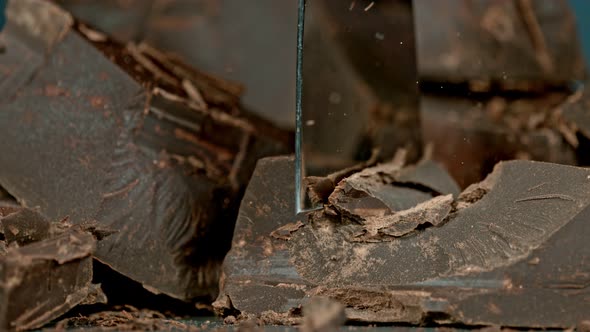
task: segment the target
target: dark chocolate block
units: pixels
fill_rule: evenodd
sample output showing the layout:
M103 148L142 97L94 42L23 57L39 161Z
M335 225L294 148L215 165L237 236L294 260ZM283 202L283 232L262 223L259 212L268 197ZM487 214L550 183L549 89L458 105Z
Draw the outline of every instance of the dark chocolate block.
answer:
M248 6L238 1L218 1L214 2L187 0L133 0L129 1L109 0L59 0L58 2L75 17L96 27L121 41L146 41L154 46L181 56L189 63L217 76L241 82L246 88L243 97L244 104L258 114L285 128L294 128L295 110L295 80L297 3L289 1L259 0L256 6Z
M14 330L21 331L40 327L57 318L79 304L102 301L100 287L92 284L92 262L91 255L96 247L96 241L93 235L76 227L57 227L35 212L24 208L3 208L0 212L0 226L10 245L0 252L0 329L4 331Z
M493 325L529 328L564 328L574 326L586 318L590 308L587 287L590 250L586 244L590 229L590 169L528 161L503 162L482 182L469 187L448 205L448 196L439 195L411 209L393 214L386 224L351 221L331 209L298 216L293 215L292 182L287 175L293 173L293 161L287 157L261 159L245 195L234 235L233 246L225 261L223 291L215 305L221 309L237 310L246 315L267 315L272 310L288 324L302 320L298 308L315 296L329 297L344 304L348 320L371 323L451 323L471 325ZM389 227L407 226L407 216L415 216L431 225L414 224L412 232L381 232Z
M55 220L67 217L74 224L94 222L112 234L97 243L96 258L121 273L143 284L145 288L184 300L214 296L217 291L219 267L228 247L240 196L259 157L290 151L290 136L241 109L237 85L207 75L146 45L122 45L82 25L73 26L70 16L47 1L11 1L5 35L7 53L0 55L0 68L11 68L0 84L0 130L3 138L0 142L0 184L26 206L38 206L40 212ZM32 16L36 21L24 20ZM51 21L46 15L52 12Z

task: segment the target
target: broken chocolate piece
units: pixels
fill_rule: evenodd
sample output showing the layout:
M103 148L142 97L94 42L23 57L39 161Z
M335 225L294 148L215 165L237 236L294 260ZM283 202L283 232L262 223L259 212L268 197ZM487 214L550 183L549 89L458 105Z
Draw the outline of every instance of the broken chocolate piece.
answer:
M590 256L590 249L585 243L590 231L590 169L528 161L500 162L479 191L475 185L464 198L471 196L469 204L457 209L440 226L416 230L412 235L369 243L354 241L355 232L364 225L343 223L341 219L317 211L304 216L293 216L292 182L284 179L293 169L292 159L281 157L261 160L247 189L235 230L233 246L224 263L225 278L220 299L227 299L225 305L242 312L259 315L270 310L290 319L301 319L293 309L305 304L310 297L318 295L334 299L345 305L347 318L354 321L391 323L400 322L418 324L426 322L451 323L473 326L509 326L527 328L563 328L574 326L590 313L590 304L585 286L589 281L585 265ZM307 219L304 225L291 233L289 241L273 238L271 232L293 222Z
M577 38L575 19L567 1L499 1L487 0L463 1L449 0L437 1L421 0L415 2L418 65L421 78L426 81L437 82L480 82L484 84L497 83L502 89L521 90L561 84L584 77L584 59Z
M105 304L107 304L109 299L108 299L101 286L101 284L91 284L88 286L87 293L85 299L81 302L78 304L81 305Z
M4 236L7 244L10 244L14 242L21 246L34 242L40 241L49 237L51 230L51 225L49 221L37 211L20 207L4 207L0 209L0 231Z
M314 205L327 203L330 196L339 182L345 178L363 170L368 167L373 166L377 163L379 153L379 149L374 149L372 157L366 161L338 171L330 174L324 177L310 176L305 177L304 181L306 184L308 195L311 201ZM392 161L395 164L404 162L407 154L404 149L397 150L397 152Z
M56 325L55 331L72 330L78 328L85 330L91 328L97 328L101 331L191 331L196 330L177 320L171 319L159 312L145 309L140 310L131 306L126 306L117 311L103 311L84 316L69 318L59 321Z
M329 201L332 207L349 218L362 223L366 218L390 215L398 211L409 209L438 195L450 193L456 196L459 194L459 188L445 170L431 161L425 160L416 165L403 168L402 164L395 161L368 168L341 181L330 196Z
M124 42L141 40L144 32L146 22L149 18L154 5L154 1L136 0L126 1L122 2L117 0L101 0L95 1L87 0L83 1L73 0L57 0L56 2L71 13L77 18L89 23L116 39Z
M289 224L287 224L273 231L270 235L275 238L280 239L287 240L290 238L290 234L296 231L305 225L302 221L298 221L297 222Z
M378 237L385 236L400 237L413 231L425 224L429 224L433 226L440 226L452 210L453 195L449 195L439 196L435 197L428 201L419 204L409 209L401 211L391 215L381 216L374 216L367 218L364 222L364 235L359 239L366 240L374 240Z
M293 299L302 299L305 295L305 283L299 276L297 271L290 261L290 254L284 240L275 239L269 234L289 223L305 220L305 215L298 219L294 217L295 205L293 195L295 188L292 174L295 172L293 157L273 157L261 159L256 168L243 198L237 223L234 232L232 247L224 262L224 277L221 282L223 289L215 303L216 310L231 312L234 307L245 313L260 313L270 310L287 313L293 306L289 303L296 305ZM255 278L263 275L265 279L277 281L275 285L257 282Z
M435 93L425 93L421 101L421 112L424 137L426 142L432 142L434 146L432 159L444 165L462 188L482 180L493 168L496 163L503 160L526 159L573 165L577 164L576 151L563 137L557 117L557 110L567 97L567 93L560 91L546 92L540 95L528 94L504 96L500 93L476 94L466 90L446 91L438 84L434 87L440 89ZM464 97L471 94L470 98Z
M244 103L254 111L284 128L294 128L295 76L296 36L297 12L297 3L261 0L256 8L245 6L240 2L219 2L214 4L205 2L187 0L161 1L130 0L122 2L118 0L61 0L56 1L73 14L76 18L88 23L122 42L133 42L146 41L151 45L181 56L191 64L218 76L240 82L249 88L244 92ZM257 32L244 34L243 30L255 28ZM273 82L273 84L260 84L263 82ZM268 57L271 53L276 56Z
M96 259L144 285L145 289L184 300L214 296L217 292L220 264L227 250L239 199L259 157L290 151L290 136L241 109L235 86L190 68L179 60L142 44L122 45L76 24L77 32L71 25L71 17L51 4L43 1L25 0L10 3L12 12L5 32L7 53L0 55L0 64L14 68L3 80L12 84L0 90L0 129L7 139L0 141L0 184L26 206L39 206L39 211L54 221L68 216L71 223L80 224L95 220L99 228L113 233L97 243ZM59 27L59 36L50 38L42 30L34 29L21 22L23 17L36 17L35 7L49 6L57 22L70 22Z
M92 262L90 256L94 250L96 242L91 234L73 228L60 235L25 245L21 247L9 247L5 254L0 255L0 329L8 331L13 330L21 331L40 327L65 313L75 306L88 301L88 295L97 294L96 285L92 285Z

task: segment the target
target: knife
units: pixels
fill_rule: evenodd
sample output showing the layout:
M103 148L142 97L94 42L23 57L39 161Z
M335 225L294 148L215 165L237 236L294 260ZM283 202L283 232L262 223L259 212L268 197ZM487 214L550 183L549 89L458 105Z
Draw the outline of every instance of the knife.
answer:
M296 204L298 213L321 208L326 201L326 196L311 195L310 188L317 183L317 179L327 179L328 190L337 184L338 177L326 177L337 171L366 163L371 159L380 161L392 158L398 149L405 148L409 161L416 160L421 152L421 137L418 104L418 85L412 0L378 0L374 1L350 0L299 0L299 13L297 47L296 94Z

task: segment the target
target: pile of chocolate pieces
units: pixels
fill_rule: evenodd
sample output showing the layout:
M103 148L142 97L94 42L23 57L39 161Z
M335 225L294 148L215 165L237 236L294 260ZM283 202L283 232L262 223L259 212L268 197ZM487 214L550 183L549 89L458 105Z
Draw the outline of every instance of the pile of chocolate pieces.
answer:
M42 0L12 0L7 7L7 25L0 35L3 51L0 55L0 290L0 330L61 329L96 326L106 330L198 330L177 317L217 313L229 324L258 325L300 325L309 331L323 331L344 323L463 328L590 329L590 169L582 167L590 163L590 92L569 83L585 79L584 62L575 37L575 22L566 2L540 1L534 6L543 43L531 42L530 33L519 18L513 1L415 1L419 71L422 89L420 116L424 142L433 142L418 162L410 162L402 148L390 162L367 164L344 177L339 173L325 177L334 187L315 194L324 202L322 210L295 214L293 136L285 120L293 113L280 110L267 121L268 109L252 111L241 102L243 86L204 72L186 63L199 64L201 50L185 42L192 29L214 34L218 26L206 16L220 4L183 1L56 1L76 14L76 18L54 2ZM295 4L267 2L292 22L296 20ZM294 50L294 34L274 40ZM200 3L200 15L186 15L194 3ZM292 66L291 58L275 59L274 65ZM263 92L248 103L262 106ZM151 40L168 53L137 39ZM259 24L273 18L260 13Z

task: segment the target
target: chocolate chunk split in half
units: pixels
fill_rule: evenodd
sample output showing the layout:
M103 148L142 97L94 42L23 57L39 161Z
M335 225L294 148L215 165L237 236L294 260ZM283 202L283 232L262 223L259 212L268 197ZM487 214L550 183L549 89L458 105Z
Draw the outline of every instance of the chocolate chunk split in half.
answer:
M568 328L586 318L590 308L587 286L590 276L586 273L590 250L586 240L590 233L590 169L531 161L500 162L488 177L457 195L452 186L436 186L427 179L441 170L433 167L423 172L416 171L425 165L403 166L392 163L371 167L342 180L337 186L324 210L297 216L293 214L293 159L286 156L260 160L242 203L231 250L224 263L223 290L215 305L223 312L239 311L244 315L266 316L271 311L285 323L302 323L300 308L317 296L330 298L344 304L347 320L367 323L460 324L473 326L490 325L529 328ZM415 194L392 200L396 190L415 190ZM411 184L411 189L402 180L404 173Z

